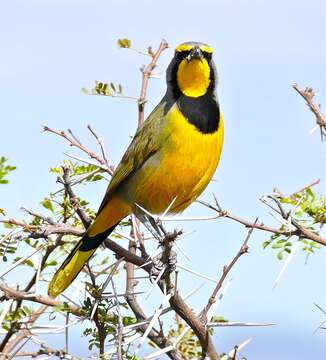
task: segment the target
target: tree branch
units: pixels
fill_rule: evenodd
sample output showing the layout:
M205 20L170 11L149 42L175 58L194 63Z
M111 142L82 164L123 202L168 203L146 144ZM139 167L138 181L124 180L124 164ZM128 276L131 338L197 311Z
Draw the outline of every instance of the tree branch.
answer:
M4 298L7 299L22 300L26 300L41 304L48 306L60 306L67 307L68 311L77 316L85 316L83 310L75 305L71 304L64 303L56 299L41 295L25 291L16 290L10 287L4 283L0 283L0 289L4 294Z
M62 165L62 169L63 169L62 183L69 197L70 202L83 224L86 229L87 229L91 222L92 221L90 217L88 217L86 213L80 204L80 203L71 186L70 173L71 172L69 166Z
M207 315L211 307L215 302L216 297L218 292L221 288L225 279L233 267L242 255L246 254L247 253L249 248L248 246L248 242L251 235L253 231L254 227L252 227L248 232L248 234L245 240L237 253L228 265L225 265L223 269L222 275L219 280L210 297L207 304L203 310L201 314L201 317L203 321L204 321L206 325L208 321L210 321L211 320L207 318ZM257 222L257 218L254 223L255 225Z
M322 139L326 136L326 116L322 113L320 109L320 105L317 105L313 100L313 99L316 94L316 93L312 87L307 87L303 90L299 88L298 84L294 84L292 88L303 97L311 111L313 112L316 118L316 123L320 128Z
M106 164L106 159L103 158L99 156L95 153L79 142L77 142L74 138L70 138L64 131L59 131L51 128L45 125L44 127L43 125L43 131L45 132L49 132L58 135L58 136L63 138L68 141L70 146L75 147L79 149L85 153L91 158L96 160L101 166L101 168L108 172L111 176L113 173L113 169Z
M57 223L56 225L30 225L22 221L12 218L8 218L0 217L0 223L3 223L22 227L24 231L29 233L29 237L34 239L41 238L47 238L51 235L55 234L70 235L81 236L85 230L81 228L75 227L69 225Z
M138 101L138 126L140 126L144 121L144 109L146 101L146 94L148 85L148 81L151 76L154 69L157 65L157 63L158 59L163 51L168 48L168 43L163 39L160 44L158 49L156 52L152 54L152 61L143 69L141 69L142 73L142 82L140 94Z
M23 330L17 332L19 333L13 338L10 337L6 343L5 343L3 348L0 349L0 351L2 351L5 356L10 355L9 359L14 358L15 354L10 354L21 341L27 337L31 335L29 330L27 329L21 329ZM30 317L28 321L29 325L31 326L46 310L48 306L47 305L43 305L33 312Z
M296 235L294 236L303 237L312 240L326 247L326 238L323 237L301 226L296 222L294 223L292 218L293 225L298 228L293 231L286 230L282 230L264 225L264 223L256 224L247 220L237 216L226 210L222 210L217 203L217 207L211 205L203 201L198 200L196 201L211 209L215 211L219 214L219 217L223 217L237 222L243 225L248 228L253 228L264 231L280 235L289 236Z

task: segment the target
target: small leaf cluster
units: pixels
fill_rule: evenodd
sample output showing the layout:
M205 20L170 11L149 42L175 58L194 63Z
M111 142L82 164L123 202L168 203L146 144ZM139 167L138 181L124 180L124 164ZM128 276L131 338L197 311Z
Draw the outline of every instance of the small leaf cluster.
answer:
M131 40L130 40L126 38L119 38L117 41L117 45L121 48L131 48Z
M275 250L279 250L277 252L277 258L281 261L286 253L290 254L292 250L291 249L293 244L290 240L289 242L289 238L284 238L279 235L279 234L275 234L271 236L270 240L263 242L262 246L263 246L264 249L271 244L271 248Z
M0 184L6 184L9 182L6 178L9 172L13 171L17 168L14 166L8 165L6 164L8 160L8 159L3 156L1 156L0 159Z
M107 83L101 81L95 80L95 84L93 88L90 90L86 88L82 88L82 92L83 92L88 95L97 95L108 96L112 97L123 96L123 88L121 84L117 84L117 85L112 82Z
M283 196L279 196L279 201L287 207L290 218L295 218L298 223L302 226L317 234L321 231L322 227L326 222L326 196L318 195L309 187L300 192L291 195L287 197ZM277 259L282 260L286 254L292 253L293 241L289 241L292 235L286 236L280 233L278 234L274 234L266 241L262 243L263 248L271 247L272 249L277 250ZM321 248L320 244L308 239L302 238L297 239L302 245L302 250L309 253L313 253L317 249ZM283 224L279 229L281 232L287 229Z
M9 173L10 172L15 170L17 168L14 166L8 165L5 163L9 160L3 156L1 156L0 159L0 184L8 184L9 181L6 178L6 177ZM5 214L4 209L0 207L0 215L4 215Z
M74 209L69 198L63 189L62 189L54 193L52 193L41 201L41 205L55 216L58 222L67 222L69 219L72 223L71 225L77 226L81 225L80 220L76 215L75 207ZM91 164L87 165L83 165L66 160L63 166L68 166L70 170L70 182L72 187L76 185L86 185L92 182L98 181L103 179L103 170ZM92 218L95 217L95 212L89 207L89 203L85 199L77 198L79 205L85 210L86 214ZM50 168L50 172L57 174L59 179L63 177L63 168L60 166Z
M201 358L202 354L202 349L199 340L195 334L192 330L188 330L181 340L180 340L176 346L177 348L182 354L186 359ZM181 335L185 328L186 324L184 323L177 317L176 326L175 328L171 328L168 333L168 337L172 342L178 338ZM150 342L150 345L154 346L154 344Z
M303 221L305 221L310 225L321 225L326 223L326 196L322 195L318 195L310 188L308 188L303 191L298 193L295 193L288 197L281 197L280 202L284 204L288 204L294 207L297 207L295 212L295 216Z
M17 248L17 239L14 237L13 237L6 235L0 235L0 256L2 257L2 261L6 262L8 260L6 254L13 254L16 252Z
M7 331L10 327L10 325L14 323L18 330L19 324L24 318L29 317L32 313L32 309L27 306L24 305L8 313L5 318L2 325L2 328Z
M117 330L119 322L119 317L115 310L117 306L117 303L115 299L102 299L100 294L101 292L99 287L93 287L92 292L93 301L91 297L87 297L83 304L82 309L89 318L91 314L96 301L97 303L96 314L94 314L97 320L96 326L88 327L84 330L84 335L89 337L89 351L94 347L100 348L100 343L98 326L100 326L102 331L106 336L111 335L112 337L111 341L114 340ZM138 320L134 317L128 316L123 316L122 321L124 326L133 324ZM119 306L128 309L127 304L119 302ZM88 284L89 289L92 284Z
M84 165L79 163L75 163L67 160L63 163L70 168L71 172L70 176L74 183L85 184L103 179L102 172L103 174L103 170L92 164ZM50 172L63 176L63 170L62 166L58 166L50 168Z

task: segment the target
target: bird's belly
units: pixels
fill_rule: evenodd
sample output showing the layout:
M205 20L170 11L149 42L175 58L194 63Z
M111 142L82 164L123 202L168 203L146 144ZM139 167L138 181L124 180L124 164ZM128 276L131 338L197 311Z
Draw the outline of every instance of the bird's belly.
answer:
M153 214L158 214L164 212L174 199L170 212L181 212L192 202L197 198L206 187L210 181L216 169L220 156L223 140L223 124L214 134L204 134L199 132L193 125L187 123L182 126L183 133L175 129L164 148L165 150L158 153L148 160L131 181L128 186L131 191L133 202L139 204Z

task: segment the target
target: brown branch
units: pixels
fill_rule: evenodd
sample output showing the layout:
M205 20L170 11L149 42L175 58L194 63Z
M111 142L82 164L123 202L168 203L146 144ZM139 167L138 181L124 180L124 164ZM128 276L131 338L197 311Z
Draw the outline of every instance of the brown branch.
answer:
M31 210L24 207L21 207L21 211L22 210L28 214L36 218L38 218L49 224L54 225L56 225L56 221L52 218L35 212Z
M170 300L170 304L173 309L191 328L199 339L204 357L206 355L211 360L219 360L220 358L218 354L215 349L212 339L207 330L205 325L189 306L187 305L177 291L176 291Z
M167 292L173 294L170 300L170 304L172 308L191 328L199 339L202 349L203 359L206 355L210 360L219 360L220 358L216 350L211 337L204 323L199 316L194 313L194 312L186 303L182 298L172 282L171 276L173 269L173 257L172 248L174 242L181 233L176 231L172 233L168 233L161 227L163 232L165 235L161 242L163 247L162 260L163 264L166 264L167 268L164 278L165 285Z
M148 85L148 81L151 76L154 69L157 65L157 63L158 59L163 51L168 48L168 43L163 39L160 44L159 48L158 49L155 53L152 53L152 59L151 61L145 68L141 69L142 73L142 82L140 94L138 101L138 126L140 126L144 121L144 109L146 101L146 94Z
M14 354L10 354L21 341L27 337L31 335L29 329L24 329L20 331L19 331L17 335L12 339L8 339L3 348L0 349L6 358L7 357L12 358L16 355ZM46 310L48 306L47 305L43 305L32 313L27 323L31 326Z
M42 271L48 258L55 248L60 244L62 239L62 235L59 235L56 240L54 245L50 245L48 246L44 255L41 262L41 269ZM17 331L15 324L15 322L11 323L10 327L7 333L3 339L0 345L0 351L3 350L6 345L10 340L11 338ZM24 289L23 293L27 293L34 285L36 281L37 277L37 272L35 272L33 276ZM23 297L16 301L16 310L20 308L24 299Z
M24 231L29 233L29 237L34 239L41 238L46 238L53 234L72 235L79 236L83 234L85 230L80 228L67 225L63 224L49 225L30 225L22 221L12 218L8 218L0 217L0 223L8 224L22 227Z
M316 179L318 180L313 181L310 183L306 185L297 191L292 194L292 197L295 193L296 194L300 193L316 185L319 185L320 183L320 179Z
M320 105L317 105L313 100L313 99L316 94L316 93L312 87L307 87L303 90L299 88L298 84L293 84L293 89L295 90L303 97L311 111L313 112L316 118L316 123L320 128L320 132L321 130L322 137L326 136L326 116L322 113L320 109Z
M151 268L150 264L143 266L146 262L146 260L141 257L137 255L132 253L126 249L119 245L111 239L107 239L104 241L104 245L115 253L117 259L124 258L126 262L130 262L139 267L142 266L142 267L145 271L149 272Z
M106 153L104 144L104 140L96 134L96 133L90 125L88 123L87 128L95 138L99 145L102 153L102 157L105 162L106 166L111 169L114 170L109 164Z
M126 285L126 300L130 308L136 317L139 322L147 320L147 318L143 310L138 302L134 292L134 288L137 283L134 277L134 264L130 262L126 262L126 274L127 278ZM154 329L153 328L148 335L149 339L155 343L161 349L171 345L173 343ZM174 360L184 360L184 358L180 352L176 348L166 353L170 358ZM131 241L130 240L128 251L134 255L136 254L136 243ZM137 328L137 332L138 331L143 334L146 330L146 324L145 324Z
M3 296L7 299L21 300L25 300L30 301L48 306L66 306L68 311L77 316L83 316L85 315L82 309L72 304L67 304L53 298L25 291L16 290L4 283L0 283L0 289L4 294Z
M227 276L240 257L248 252L249 247L248 246L248 242L251 235L253 231L254 227L252 227L248 232L247 236L237 253L228 265L224 265L222 275L220 278L209 299L207 304L201 313L201 317L203 321L204 321L206 325L207 323L210 319L207 318L207 315L211 306L215 303L218 292L221 288ZM257 222L257 218L254 223L255 225Z
M106 160L99 156L95 153L79 142L78 142L74 139L70 137L63 131L59 131L51 128L47 126L44 126L43 129L44 132L49 132L57 135L63 138L68 141L70 146L75 147L79 149L85 153L91 158L96 160L101 166L101 168L108 172L111 176L113 174L113 170L106 164Z
M70 174L71 170L70 170L69 166L63 165L62 168L63 170L62 183L66 191L69 196L69 199L72 206L75 210L77 214L82 222L85 228L87 229L90 224L92 220L91 219L86 213L80 204L78 197L75 194L73 190L71 185Z
M26 351L17 353L15 356L18 357L24 357L35 358L41 355L45 355L54 356L58 357L59 359L80 360L80 358L74 356L64 350L53 349L53 348L46 346L42 346L39 350L34 352L30 352Z
M205 202L197 200L198 202L211 209L215 211L219 214L219 217L223 217L237 222L243 225L248 228L253 228L264 231L280 235L288 236L292 236L292 235L309 239L314 241L326 247L326 238L323 237L301 226L296 226L293 222L293 218L292 221L293 225L297 227L297 229L293 231L279 229L267 226L262 223L256 224L247 220L237 216L229 212L230 211L223 210L219 207L213 206Z
M172 309L192 328L199 340L203 349L203 353L210 357L211 360L219 360L220 358L215 349L212 339L205 326L191 308L190 309L176 290L170 300L170 304ZM143 269L150 274L152 265L150 264L143 266L146 262L146 259L144 259L115 243L114 241L107 239L105 242L105 246L114 252L117 258L125 258L126 261L138 266L142 266ZM139 320L147 320L143 312L139 306L134 306L135 312L139 316ZM164 286L162 280L158 284L163 292ZM136 302L131 302L132 307ZM130 277L129 282L133 279ZM144 331L147 330L145 326Z

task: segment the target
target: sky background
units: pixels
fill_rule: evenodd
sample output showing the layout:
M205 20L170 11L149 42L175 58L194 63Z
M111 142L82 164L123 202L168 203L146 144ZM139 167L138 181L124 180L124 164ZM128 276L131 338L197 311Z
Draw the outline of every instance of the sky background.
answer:
M137 105L131 101L84 95L80 90L84 86L91 88L95 79L123 84L125 95L138 96L141 78L139 68L149 60L134 52L117 48L116 39L123 37L131 38L134 47L144 49L149 45L157 47L163 36L172 46L160 57L158 71L163 78L149 81L147 115L165 93L165 70L173 54L173 48L181 42L192 40L208 43L215 48L215 60L219 76L219 98L225 121L225 144L220 165L215 178L201 198L211 202L213 191L224 208L252 221L257 215L264 223L275 224L267 209L258 201L261 195L271 192L274 186L289 194L318 178L323 180L317 191L325 192L325 145L321 144L318 132L308 135L314 124L314 117L291 86L296 81L301 87L312 86L319 92L316 100L326 106L326 41L326 10L324 0L266 1L251 0L183 1L107 1L92 0L20 1L10 0L0 4L0 128L1 134L0 155L8 156L17 169L10 177L11 183L0 188L0 204L11 217L22 217L19 206L37 209L42 198L57 188L54 175L49 173L49 167L59 165L64 158L63 152L80 154L67 146L62 139L40 132L43 124L59 129L71 128L86 145L96 149L96 145L85 128L89 122L105 139L110 161L117 165L137 126ZM270 328L242 328L220 329L216 336L216 346L221 351L228 351L235 345L253 336L252 342L240 353L250 360L293 360L326 358L325 331L313 332L323 318L313 303L326 307L325 264L325 249L321 249L305 266L305 255L300 251L292 262L278 287L273 291L272 286L282 264L271 250L262 250L261 242L268 239L268 234L255 231L250 242L251 252L241 259L232 272L233 281L217 313L232 321L272 322L278 324ZM227 220L222 219L212 222L174 223L186 231L197 230L184 240L182 245L192 262L179 255L180 262L212 277L217 277L224 264L232 258L245 237L245 229ZM96 209L102 198L106 184L102 183L79 191ZM87 342L76 329L71 339L71 349L81 356L88 356ZM190 299L191 306L199 311L214 285L206 284L202 291ZM203 280L181 273L180 283L185 294ZM194 204L185 214L201 216L210 215L207 209ZM57 338L47 339L56 347L64 346ZM148 315L154 310L153 304L148 303Z

